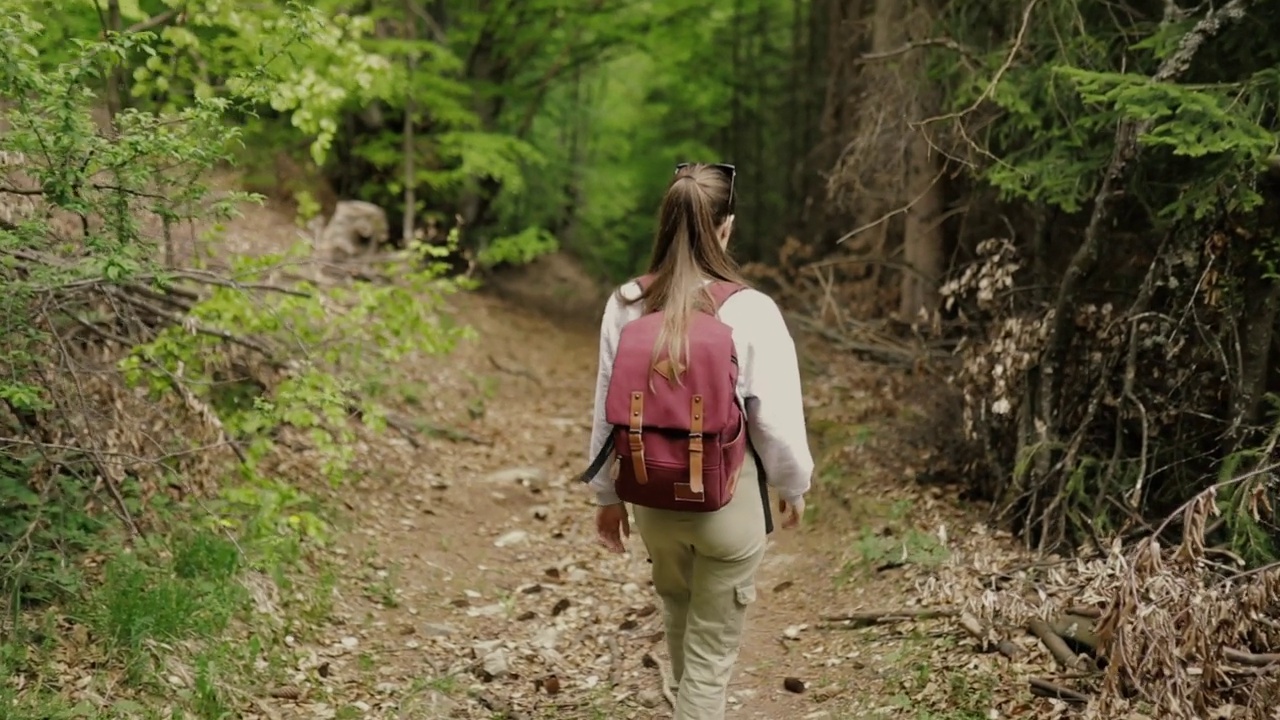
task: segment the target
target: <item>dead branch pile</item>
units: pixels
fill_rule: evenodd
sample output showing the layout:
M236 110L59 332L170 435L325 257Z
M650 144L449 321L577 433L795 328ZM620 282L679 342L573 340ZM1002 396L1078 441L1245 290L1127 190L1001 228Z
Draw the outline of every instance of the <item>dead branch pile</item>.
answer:
M948 364L956 340L930 329L880 316L879 309L894 300L896 292L882 285L879 269L902 264L845 254L815 260L815 247L790 237L780 250L778 262L770 265L750 263L743 271L751 279L762 284L789 310L788 318L796 327L823 337L836 347L866 360L889 365L911 367Z
M995 567L985 555L957 556L945 571L921 583L929 604L945 607L963 631L979 640L981 650L997 649L1012 660L1022 655L1018 646L1006 641L1020 635L1034 635L1058 668L1057 677L1048 669L1030 681L1030 692L1081 708L1087 718L1160 717L1183 719L1268 720L1280 700L1280 567L1270 566L1251 571L1223 565L1206 543L1207 531L1213 526L1221 493L1230 486L1263 477L1270 485L1280 481L1280 465L1273 462L1202 492L1164 524L1182 523L1182 541L1166 548L1155 534L1125 548L1118 541L1096 556L1068 561L1034 563L1011 569Z
M216 292L236 292L248 308L274 297L312 298L312 292L288 285L253 281L226 271L176 266L154 258L174 259L174 225L161 221L152 208L150 194L118 188L105 181L81 188L80 207L112 208L126 218L113 228L100 211L71 212L35 177L48 169L32 166L26 158L9 156L0 171L0 230L27 241L0 245L0 285L11 295L0 333L7 352L0 356L0 369L17 390L0 394L0 460L21 461L27 486L46 504L56 494L62 478L74 478L98 507L110 508L135 535L141 522L129 512L160 492L179 497L209 494L231 464L246 462L244 446L223 424L224 413L210 405L210 380L220 388L244 388L259 396L306 369L297 359L308 354L288 332L236 331L234 322L203 320L192 310ZM193 340L199 372L172 358L157 358L135 350L175 331ZM162 383L127 384L121 363L130 359ZM193 238L200 208L187 208ZM409 434L408 426L389 417L390 424ZM103 252L103 242L119 242L117 249ZM350 411L357 417L357 400L352 396Z
M948 307L968 330L957 354L961 362L951 380L962 396L964 435L980 447L984 467L975 466L969 476L1028 540L1046 546L1083 540L1101 548L1110 532L1126 535L1148 529L1146 519L1178 505L1205 486L1205 479L1268 455L1275 447L1276 428L1265 427L1265 392L1271 359L1267 350L1250 350L1243 335L1251 330L1272 344L1274 315L1251 315L1239 293L1242 279L1254 271L1251 259L1232 249L1224 230L1170 235L1151 256L1132 297L1121 303L1096 294L1070 307L1073 340L1064 361L1050 363L1056 311L1017 291L1035 276L1012 241L994 238L977 246L981 261L964 269L942 289ZM1252 544L1236 548L1257 560L1266 558L1257 542L1275 524L1274 513L1265 513L1255 521L1240 512L1240 494L1234 491L1230 520L1214 527L1215 541ZM1045 412L1051 407L1054 428L1046 427Z

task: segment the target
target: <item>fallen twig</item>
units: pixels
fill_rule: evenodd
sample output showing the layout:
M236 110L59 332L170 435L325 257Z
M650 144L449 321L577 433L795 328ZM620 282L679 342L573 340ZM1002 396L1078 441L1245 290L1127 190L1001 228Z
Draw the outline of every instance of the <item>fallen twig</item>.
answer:
M651 667L658 670L660 685L661 694L673 710L676 708L676 699L671 689L672 680L661 660L655 652L647 652L642 659L642 664L647 667Z
M1231 662L1252 667L1266 667L1280 663L1280 653L1257 654L1228 647L1224 649L1223 654L1225 659Z
M1056 684L1040 678L1030 678L1029 683L1032 694L1037 696L1058 699L1074 704L1088 704L1089 696L1079 692Z
M525 368L515 367L510 367L500 363L494 355L490 354L488 359L495 369L508 374L526 378L539 386L543 385L542 380L535 374L531 371Z
M868 611L861 611L838 615L826 615L819 617L823 622L845 624L839 627L859 627L881 623L886 623L930 619L955 616L958 612L956 608L946 607L941 608L907 609Z
M620 683L622 662L620 647L615 636L609 635L605 640L610 653L610 670L609 681L612 687L618 687Z

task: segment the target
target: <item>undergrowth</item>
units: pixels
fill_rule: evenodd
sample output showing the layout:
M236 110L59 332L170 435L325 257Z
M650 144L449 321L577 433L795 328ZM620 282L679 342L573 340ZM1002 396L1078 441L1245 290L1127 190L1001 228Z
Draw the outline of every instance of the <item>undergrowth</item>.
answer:
M10 564L5 585L12 589L0 628L0 700L0 716L10 720L56 720L77 718L221 720L238 717L245 700L287 680L295 638L306 638L328 615L333 576L327 562L303 533L288 537L265 525L244 522L235 534L203 506L173 506L154 514L152 532L126 542L124 526L79 513L68 513L78 552L61 555L46 550ZM20 594L23 587L40 589L40 604ZM97 532L83 533L81 528L97 526Z
M930 641L921 635L913 635L905 640L900 649L890 655L891 668L886 677L886 690L889 694L887 704L906 711L896 717L906 717L912 720L985 720L992 716L993 692L996 682L995 677L972 668L965 672L939 669L935 657L938 653L955 652L955 642L949 638Z

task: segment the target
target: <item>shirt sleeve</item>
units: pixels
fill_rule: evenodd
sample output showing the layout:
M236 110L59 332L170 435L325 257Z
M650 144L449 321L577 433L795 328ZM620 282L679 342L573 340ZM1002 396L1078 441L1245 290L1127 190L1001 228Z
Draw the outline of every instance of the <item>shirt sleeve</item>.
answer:
M606 419L605 404L620 332L619 324L620 310L617 293L612 293L603 313L600 331L599 358L592 427L588 456L588 463L593 461L604 445L612 428ZM598 505L609 505L621 502L615 490L611 472L612 462L607 462L589 482L589 486L595 491Z
M747 375L744 392L748 413L748 430L752 444L762 463L768 484L774 487L783 500L794 501L809 491L815 465L808 442L800 375L795 345L779 309L772 299L761 295L761 301L755 311L748 342L748 362L744 363L744 370Z

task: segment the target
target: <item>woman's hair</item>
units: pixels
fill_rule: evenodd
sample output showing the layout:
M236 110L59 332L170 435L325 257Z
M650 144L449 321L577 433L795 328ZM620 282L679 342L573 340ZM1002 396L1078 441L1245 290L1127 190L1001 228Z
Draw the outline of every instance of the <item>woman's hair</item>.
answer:
M663 348L674 363L684 358L690 319L695 311L712 309L712 298L703 285L705 280L723 280L747 285L735 263L720 242L718 232L729 217L731 188L728 178L714 167L702 164L690 164L677 171L661 203L652 257L648 268L654 279L640 296L631 302L642 302L646 312L665 311L664 324L654 348L654 361L660 357Z

